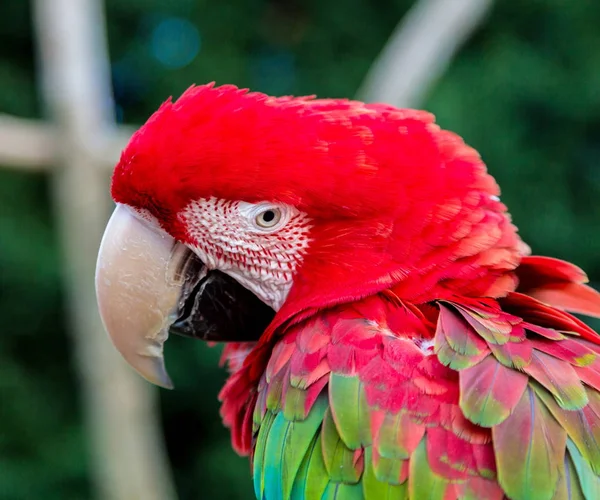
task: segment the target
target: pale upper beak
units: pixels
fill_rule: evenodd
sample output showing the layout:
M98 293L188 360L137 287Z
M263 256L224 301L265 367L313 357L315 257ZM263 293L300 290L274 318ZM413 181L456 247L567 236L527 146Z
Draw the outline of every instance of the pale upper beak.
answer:
M99 308L103 323L117 349L131 366L150 382L166 388L173 388L165 367L163 355L163 344L167 340L169 327L176 319L186 275L178 269L178 249L181 245L168 235L135 215L127 206L119 205L115 210L106 228L100 248L96 271L96 291Z
M206 267L188 247L177 242L154 223L144 220L126 205L118 205L108 223L100 247L96 271L96 294L101 318L115 346L129 364L147 380L168 389L173 386L166 370L163 355L163 346L170 332L209 341L234 342L256 341L273 318L274 311L231 277L217 270L207 271Z

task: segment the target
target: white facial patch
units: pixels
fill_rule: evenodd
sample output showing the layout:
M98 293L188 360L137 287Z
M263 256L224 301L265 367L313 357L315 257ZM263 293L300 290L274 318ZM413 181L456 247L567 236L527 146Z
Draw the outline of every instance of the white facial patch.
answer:
M254 204L238 201L230 201L214 198L194 200L178 214L178 218L185 224L189 237L193 242L190 246L209 269L217 269L229 275L254 293L264 302L275 310L279 309L286 299L293 282L293 276L302 260L309 243L310 220L307 215L288 205L265 202Z

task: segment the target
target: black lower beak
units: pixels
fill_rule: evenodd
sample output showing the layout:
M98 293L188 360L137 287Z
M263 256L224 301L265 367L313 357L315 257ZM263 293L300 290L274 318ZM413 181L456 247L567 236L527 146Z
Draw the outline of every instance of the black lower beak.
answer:
M234 279L219 271L209 271L204 278L195 284L190 284L191 290L184 292L185 300L180 310L178 319L171 325L170 332L207 341L226 342L235 342L254 341L258 340L275 315L275 311L265 304L250 291L241 285Z

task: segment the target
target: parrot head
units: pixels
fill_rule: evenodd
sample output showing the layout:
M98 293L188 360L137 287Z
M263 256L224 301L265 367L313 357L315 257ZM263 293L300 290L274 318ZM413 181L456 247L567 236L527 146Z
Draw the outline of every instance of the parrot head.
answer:
M516 288L513 270L526 250L498 197L499 189L478 155L457 136L438 127L429 113L347 100L281 97L277 98L228 86L209 85L192 87L175 102L167 101L132 137L113 173L112 195L117 207L105 231L98 258L96 286L101 317L117 349L141 375L160 386L171 386L163 361L163 345L170 331L213 341L259 341L272 335L279 326L330 306L391 289L401 298L416 302L452 296L456 290L473 297L502 295Z

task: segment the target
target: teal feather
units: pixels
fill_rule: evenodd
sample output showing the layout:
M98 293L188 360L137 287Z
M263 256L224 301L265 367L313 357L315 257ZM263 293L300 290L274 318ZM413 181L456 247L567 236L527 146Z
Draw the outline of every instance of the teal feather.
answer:
M262 482L264 486L263 493L266 498L270 500L283 500L283 478L286 473L282 470L283 454L290 430L293 424L285 419L283 413L279 412L275 417L270 429L269 428L265 449L265 455Z
M587 500L581 488L573 462L568 452L565 454L564 465L564 470L559 480L556 491L552 500Z
M322 497L329 482L329 476L323 459L322 446L322 440L320 435L319 435L313 449L308 467L304 489L304 497L299 497L299 500L313 500L311 499L321 500Z
M283 412L277 414L269 430L265 449L264 470L264 488L265 496L270 500L289 499L295 478L305 456L309 450L323 420L323 416L327 407L327 401L325 397L320 397L313 406L306 419L302 421L288 421Z
M600 478L594 473L589 464L589 463L581 454L574 443L569 438L567 441L567 449L574 466L581 489L587 500L596 500L600 498Z
M309 471L309 467L314 453L322 454L320 446L319 434L315 435L295 477L290 495L290 500L307 500L306 492L307 480ZM317 447L317 443L319 443L318 449Z
M275 418L275 416L272 412L267 411L264 417L257 437L253 459L253 478L256 498L262 500L264 491L264 468L265 450L270 429Z

